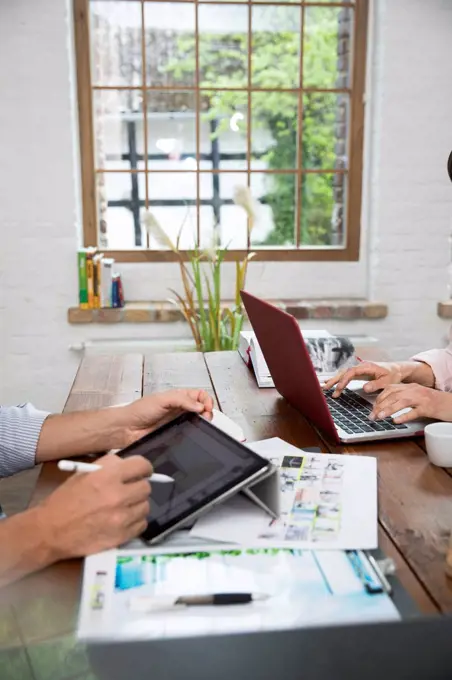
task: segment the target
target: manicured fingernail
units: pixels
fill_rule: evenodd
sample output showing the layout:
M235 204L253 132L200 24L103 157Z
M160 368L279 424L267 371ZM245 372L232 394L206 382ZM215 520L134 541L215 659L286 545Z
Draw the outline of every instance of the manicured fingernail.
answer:
M369 416L369 420L373 421L375 420L375 416L372 412Z
M386 412L382 411L378 414L378 418L380 419L384 419L385 417L385 413Z
M333 398L338 398L336 397L340 396L340 393L337 389L333 394L333 396L332 394Z

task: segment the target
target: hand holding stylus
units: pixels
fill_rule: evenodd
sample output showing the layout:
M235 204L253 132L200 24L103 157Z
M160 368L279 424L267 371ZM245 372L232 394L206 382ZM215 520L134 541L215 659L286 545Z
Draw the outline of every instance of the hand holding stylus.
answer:
M58 468L63 471L72 472L87 473L102 469L102 466L96 464L67 460L60 460L58 463ZM171 477L165 474L153 473L148 479L154 483L173 483L175 480Z
M58 560L84 556L116 547L142 534L147 529L152 491L149 480L153 472L152 464L142 456L131 456L123 459L113 455L105 455L97 461L99 468L95 474L70 474L61 485L33 509L37 526L42 532L42 542L48 563Z

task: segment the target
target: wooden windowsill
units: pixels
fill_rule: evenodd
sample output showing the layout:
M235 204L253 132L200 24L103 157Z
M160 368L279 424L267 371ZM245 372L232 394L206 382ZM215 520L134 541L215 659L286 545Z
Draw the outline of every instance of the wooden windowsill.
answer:
M152 301L148 303L144 302L126 303L125 308L92 309L86 310L75 307L68 309L68 323L73 324L104 323L169 323L185 321L178 307L166 301ZM286 301L270 301L299 319L310 319L327 320L332 319L353 321L361 319L374 320L386 318L388 311L387 305L364 300L360 301L328 301L314 302L290 300ZM225 306L233 303L225 302Z

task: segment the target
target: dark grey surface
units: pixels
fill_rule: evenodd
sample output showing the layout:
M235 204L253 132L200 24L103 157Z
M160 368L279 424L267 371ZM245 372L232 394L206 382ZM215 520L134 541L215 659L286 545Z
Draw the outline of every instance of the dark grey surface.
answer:
M420 619L399 623L301 630L297 631L200 638L161 642L105 645L90 648L88 652L92 667L99 680L213 680L343 680L444 680L452 678L452 620L444 618Z

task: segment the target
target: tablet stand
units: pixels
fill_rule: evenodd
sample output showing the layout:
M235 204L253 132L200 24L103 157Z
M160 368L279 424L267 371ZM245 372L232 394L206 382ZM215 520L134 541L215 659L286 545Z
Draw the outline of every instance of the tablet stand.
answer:
M279 469L275 467L272 473L263 479L242 489L242 493L276 520L280 516L280 488Z

